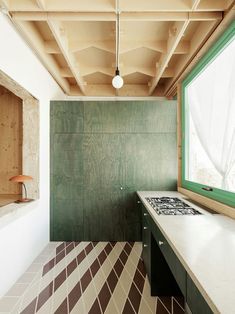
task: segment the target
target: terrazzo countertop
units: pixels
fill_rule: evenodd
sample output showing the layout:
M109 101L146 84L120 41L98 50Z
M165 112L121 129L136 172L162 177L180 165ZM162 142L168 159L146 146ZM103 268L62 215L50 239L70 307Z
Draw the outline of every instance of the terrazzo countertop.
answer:
M215 313L230 314L235 313L235 220L219 214L212 214L206 211L190 202L188 198L177 192L165 192L141 191L137 193L149 213L161 231L199 290L210 306ZM193 215L175 216L157 215L156 213L144 198L149 197L163 197L161 196L177 197L179 198L204 214L205 215Z

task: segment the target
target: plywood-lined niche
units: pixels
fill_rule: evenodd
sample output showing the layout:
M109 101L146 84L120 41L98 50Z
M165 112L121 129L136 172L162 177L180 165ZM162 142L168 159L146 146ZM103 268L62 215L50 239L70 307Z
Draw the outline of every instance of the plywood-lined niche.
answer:
M15 184L9 181L9 178L22 173L22 151L23 131L23 127L22 100L10 91L4 87L0 85L0 195L18 195L22 193L20 184Z

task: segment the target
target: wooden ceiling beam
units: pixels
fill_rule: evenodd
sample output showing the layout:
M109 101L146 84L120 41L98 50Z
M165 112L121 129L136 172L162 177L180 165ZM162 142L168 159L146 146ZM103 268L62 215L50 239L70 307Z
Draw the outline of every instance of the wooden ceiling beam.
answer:
M62 77L61 77L60 73L60 69L58 65L52 56L46 53L44 47L44 42L41 37L37 30L33 24L29 22L22 21L20 22L14 23L17 29L19 29L20 33L22 34L26 41L32 48L41 61L57 82L66 94L70 94L70 87L68 81Z
M163 0L152 0L144 1L138 0L134 1L120 0L119 5L121 11L132 12L140 12L145 11L149 12L153 11L164 12L182 12L189 11L192 7L192 1L173 0L169 1ZM111 0L69 0L52 0L47 2L47 11L53 11L57 10L59 11L72 12L76 11L81 12L87 12L91 11L96 12L115 12L115 1ZM36 1L28 0L11 0L10 5L11 9L16 11L23 10L37 9ZM207 0L199 6L203 6L209 10L212 9L220 9L222 10L226 8L226 1L222 0Z
M59 48L57 43L53 40L48 40L50 41L44 41L44 49L46 53L51 54L60 54L61 52L60 48Z
M109 12L52 12L38 11L26 12L17 12L11 11L11 15L13 19L25 21L47 21L47 19L59 21L97 21L116 22L116 14ZM144 21L164 21L168 22L173 21L185 21L189 19L191 21L209 20L213 20L220 19L222 12L193 12L190 11L186 12L143 12L139 13L133 12L122 12L120 15L120 21L137 21L139 22Z
M190 51L190 41L182 40L178 43L178 44L174 52L174 54L188 54Z
M207 21L209 22L204 22L200 24L191 40L190 47L190 51L188 55L186 55L178 61L178 62L175 66L175 73L174 78L170 79L165 86L165 91L166 95L171 95L171 91L175 90L175 85L178 78L188 65L192 59L194 55L198 52L205 42L209 37L215 28L218 23Z
M189 23L189 21L184 21L186 22L176 22L170 27L169 32L169 36L167 44L167 52L161 56L160 60L156 63L157 69L156 75L152 81L149 90L149 94L151 95L156 87L164 71L168 66L168 64L185 31Z
M37 6L38 4L39 9L45 10L46 8L45 0L36 0Z
M196 10L196 9L198 6L201 0L191 0L191 8L192 10Z
M118 96L121 97L129 96L136 97L147 97L148 95L148 86L145 84L124 84L122 88L118 90ZM112 96L116 96L116 90L111 86L113 85L103 84L88 84L86 88L86 96L90 97L105 96L107 97ZM82 96L77 86L71 86L71 96ZM154 92L154 96L163 96L162 88L160 85Z
M66 36L64 28L62 23L55 21L48 20L48 25L61 51L68 65L71 70L78 85L81 91L85 94L84 82L80 74L77 62L74 56L69 50L68 44L68 40Z
M69 44L69 51L73 53L81 51L88 48L94 47L111 53L115 53L115 40L102 40L96 41L88 40L86 41L70 41Z

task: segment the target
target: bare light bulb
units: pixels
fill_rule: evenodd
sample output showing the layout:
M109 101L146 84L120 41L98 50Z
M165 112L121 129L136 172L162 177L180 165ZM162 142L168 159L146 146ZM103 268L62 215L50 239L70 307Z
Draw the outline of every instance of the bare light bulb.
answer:
M116 71L116 75L114 76L112 80L112 84L114 88L119 89L122 87L124 82L122 77L121 77L118 68Z

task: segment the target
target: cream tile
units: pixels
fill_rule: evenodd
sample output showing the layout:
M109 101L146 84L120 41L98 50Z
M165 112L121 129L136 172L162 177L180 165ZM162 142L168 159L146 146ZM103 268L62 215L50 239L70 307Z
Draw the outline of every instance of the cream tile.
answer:
M122 313L126 300L128 296L123 289L119 282L116 287L113 293L112 298L113 299L117 309L119 310L119 313ZM110 308L112 308L112 303L108 304L108 305L106 309L106 313L112 313Z
M33 273L37 272L42 271L43 267L43 265L39 263L32 263L29 267L26 272L33 272Z
M19 298L17 297L9 297L7 296L0 299L0 313L3 312L9 312L13 310L19 300Z
M28 283L28 284L33 282L33 281L36 277L36 273L29 272L25 272L18 280L17 283Z
M37 282L31 285L30 285L21 298L21 308L20 306L21 311L29 305L38 295L40 291L39 289L40 287L40 283L38 280Z
M115 303L113 298L111 296L111 299L110 299L106 309L104 312L104 314L119 314L121 313L117 307Z
M151 312L154 313L155 313L155 311L157 299L156 297L152 297L151 295L149 282L147 278L146 278L144 286L142 296L142 300L140 301L146 303L146 304Z
M29 286L29 284L27 283L16 283L6 294L5 296L22 296L25 291L26 291Z
M84 303L83 298L80 298L70 313L71 314L75 314L82 313L80 314L85 313L83 314L88 313L86 310L86 308Z

